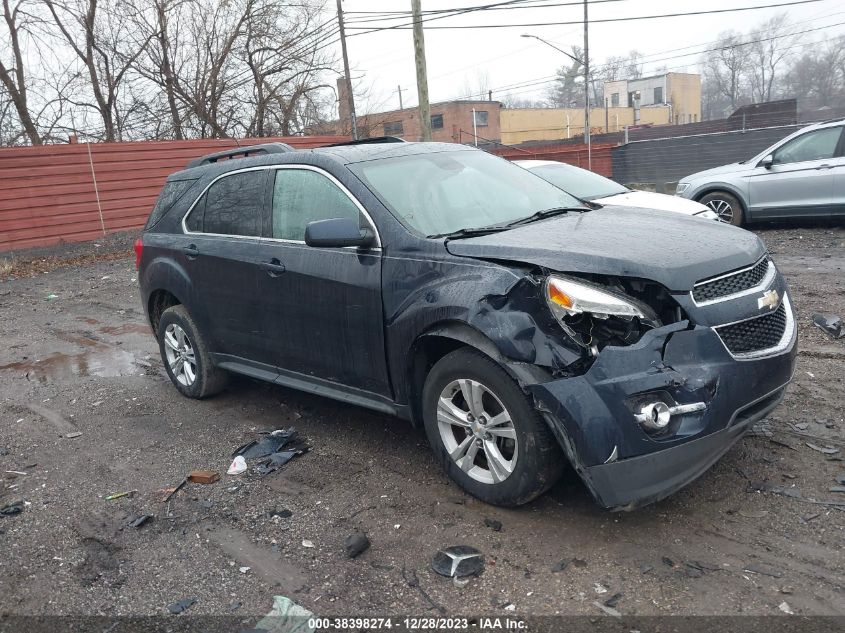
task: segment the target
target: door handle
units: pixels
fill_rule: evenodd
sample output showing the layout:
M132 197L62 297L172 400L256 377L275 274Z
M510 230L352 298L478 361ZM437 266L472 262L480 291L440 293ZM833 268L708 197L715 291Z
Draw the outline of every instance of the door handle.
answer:
M268 273L271 277L275 277L285 272L287 268L278 259L274 258L267 262L260 264L260 267Z
M195 244L190 244L190 245L182 249L183 254L188 258L186 259L192 260L196 258L199 254L199 250Z
M824 169L831 169L833 166L829 164L824 164L817 166L816 170L817 169L819 170Z

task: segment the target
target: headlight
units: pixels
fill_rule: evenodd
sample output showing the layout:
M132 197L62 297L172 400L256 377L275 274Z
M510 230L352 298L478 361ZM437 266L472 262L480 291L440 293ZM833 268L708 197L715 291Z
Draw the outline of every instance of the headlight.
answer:
M659 319L652 309L644 304L621 293L587 282L554 276L548 276L545 286L546 300L554 317L566 334L577 344L587 350L591 356L596 356L606 345L629 345L639 340L647 330L660 325Z
M567 316L589 313L598 318L605 319L610 315L631 318L635 317L646 318L642 310L632 303L619 296L587 284L557 277L550 276L547 281L546 288L547 300L552 311L559 320Z
M689 183L687 183L679 182L676 188L675 195L680 195L689 188Z

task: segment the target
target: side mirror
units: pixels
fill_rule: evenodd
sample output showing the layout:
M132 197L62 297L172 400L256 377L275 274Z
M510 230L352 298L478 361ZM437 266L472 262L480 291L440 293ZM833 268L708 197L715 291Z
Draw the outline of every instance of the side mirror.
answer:
M760 164L765 168L767 169L771 169L774 163L773 155L769 154L762 159Z
M375 243L375 236L371 229L361 229L358 219L342 218L333 218L308 223L305 232L305 243L312 247L369 247Z

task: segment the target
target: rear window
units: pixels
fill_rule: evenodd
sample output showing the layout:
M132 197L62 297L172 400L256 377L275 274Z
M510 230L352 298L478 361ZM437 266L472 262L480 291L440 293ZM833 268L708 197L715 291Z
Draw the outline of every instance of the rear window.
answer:
M173 206L197 180L195 179L186 180L170 181L166 182L160 194L144 228L148 229L155 225Z

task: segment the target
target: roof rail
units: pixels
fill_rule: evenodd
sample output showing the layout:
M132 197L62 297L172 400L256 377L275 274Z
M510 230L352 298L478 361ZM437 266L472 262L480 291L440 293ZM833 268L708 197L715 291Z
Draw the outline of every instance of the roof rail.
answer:
M262 154L275 154L296 151L293 147L287 144L279 142L270 143L234 148L209 154L193 160L187 164L187 168L191 168L213 163L217 162L222 159L230 159L238 157L247 157L251 155Z
M388 143L402 143L406 142L405 140L394 136L383 136L379 137L373 137L337 143L326 146L331 147L349 146L369 144Z

